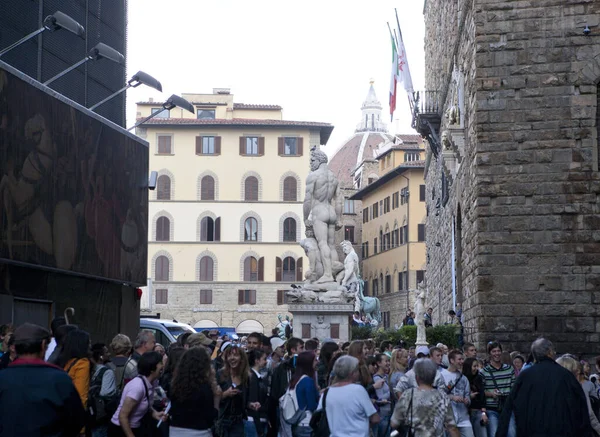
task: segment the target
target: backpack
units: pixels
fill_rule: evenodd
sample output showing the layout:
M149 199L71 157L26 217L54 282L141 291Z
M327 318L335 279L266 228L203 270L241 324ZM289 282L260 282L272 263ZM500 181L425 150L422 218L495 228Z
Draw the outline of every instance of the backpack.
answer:
M118 407L120 399L120 392L118 389L114 394L107 396L101 396L102 381L105 374L110 369L104 366L90 382L90 386L88 394L88 407L89 421L91 428L93 428L108 424Z
M293 389L288 387L285 393L279 400L279 404L282 418L286 422L291 425L295 425L302 421L306 415L305 409L300 409L298 405L298 401L295 388ZM301 380L307 376L303 375L298 381L296 388Z

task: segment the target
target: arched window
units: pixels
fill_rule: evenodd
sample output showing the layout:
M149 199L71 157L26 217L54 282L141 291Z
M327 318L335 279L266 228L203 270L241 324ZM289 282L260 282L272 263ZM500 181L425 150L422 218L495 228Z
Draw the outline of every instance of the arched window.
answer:
M291 176L289 176L284 179L283 186L283 201L297 201L297 179Z
M283 259L283 271L282 280L285 282L292 282L296 280L296 263L294 257L287 257Z
M165 175L158 176L156 188L157 190L157 200L171 200L171 180L169 176Z
M283 231L283 242L297 242L296 229L296 220L293 218L287 218L284 220Z
M169 281L169 260L166 256L162 255L156 258L155 265L155 281Z
M215 181L213 177L207 175L202 178L201 183L201 200L215 200Z
M252 217L245 219L244 228L244 241L258 241L258 223L256 219Z
M257 177L250 176L245 179L245 201L258 201L258 194L259 188L258 190L259 185Z
M212 258L208 256L205 256L200 259L199 264L199 281L213 281L213 273L214 263Z
M244 281L253 282L258 280L258 261L255 257L249 256L244 261Z
M166 217L162 216L157 219L156 226L156 241L170 241L170 220Z
M385 249L385 245L383 236L383 232L381 229L379 233L380 248L380 252L383 252Z

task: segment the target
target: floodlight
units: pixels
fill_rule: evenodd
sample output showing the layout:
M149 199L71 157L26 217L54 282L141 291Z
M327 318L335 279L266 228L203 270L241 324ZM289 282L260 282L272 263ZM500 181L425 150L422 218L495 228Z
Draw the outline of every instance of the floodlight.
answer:
M138 122L128 129L126 130L131 130L140 125L155 117L159 114L166 110L170 110L176 107L179 107L188 111L194 113L194 107L191 103L179 96L172 94L167 101L162 104L162 109L153 113L149 116Z
M125 64L125 58L121 53L105 44L99 43L94 47L93 47L85 58L63 71L45 82L44 85L48 85L78 67L91 60L97 60L105 58L121 65Z
M55 13L46 17L43 24L43 27L27 35L4 49L0 53L0 57L6 53L38 35L46 30L53 31L64 29L82 38L85 36L85 29L76 21L67 15L57 10Z
M143 84L150 87L162 92L162 86L160 82L151 76L144 72L138 71L127 83L127 85L89 108L90 110L94 110L101 105L123 92L130 88L134 88L138 86Z

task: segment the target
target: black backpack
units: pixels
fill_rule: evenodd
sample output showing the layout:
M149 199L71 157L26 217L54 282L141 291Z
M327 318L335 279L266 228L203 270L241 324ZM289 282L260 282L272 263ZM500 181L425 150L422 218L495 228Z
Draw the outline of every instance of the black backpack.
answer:
M94 428L103 425L107 425L110 420L116 411L118 407L120 399L120 392L118 389L114 394L107 396L101 396L102 381L105 374L110 369L107 367L103 367L91 381L88 396L88 411L90 428Z

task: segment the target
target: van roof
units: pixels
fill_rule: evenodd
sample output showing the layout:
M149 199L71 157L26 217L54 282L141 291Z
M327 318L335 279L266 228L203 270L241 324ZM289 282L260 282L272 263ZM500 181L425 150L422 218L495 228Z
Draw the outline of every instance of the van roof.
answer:
M183 326L187 327L188 325L184 323L176 322L172 320L166 319L142 318L140 320L140 325L141 325L145 322L151 322L147 324L157 323L166 326Z

